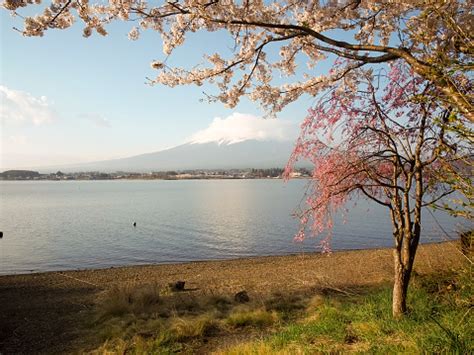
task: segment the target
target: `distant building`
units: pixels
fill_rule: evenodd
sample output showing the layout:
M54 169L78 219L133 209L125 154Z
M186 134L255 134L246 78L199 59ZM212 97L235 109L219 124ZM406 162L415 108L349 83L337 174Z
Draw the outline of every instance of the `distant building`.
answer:
M300 172L294 171L296 172L291 172L290 175L291 178L301 177L303 174Z

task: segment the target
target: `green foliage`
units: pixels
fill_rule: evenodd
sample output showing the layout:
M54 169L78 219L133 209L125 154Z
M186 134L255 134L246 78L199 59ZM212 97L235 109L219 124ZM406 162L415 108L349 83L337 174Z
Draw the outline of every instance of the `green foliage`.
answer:
M471 124L459 119L458 114L453 109L449 115L443 119L436 120L436 123L445 128L445 136L454 136L459 137L460 144L453 146L443 142L442 149L445 152L449 151L455 155L448 160L444 158L444 154L439 154L439 160L440 166L438 172L438 176L439 180L457 192L456 197L446 199L441 203L434 204L433 208L443 209L452 215L472 219L474 216L474 188L472 172L474 167L473 160L472 161L474 142L474 132Z

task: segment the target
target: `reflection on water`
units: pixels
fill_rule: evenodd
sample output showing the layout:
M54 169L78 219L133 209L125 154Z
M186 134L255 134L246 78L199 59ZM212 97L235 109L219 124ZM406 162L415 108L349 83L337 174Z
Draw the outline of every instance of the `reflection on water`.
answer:
M291 241L299 224L290 216L300 202L306 182L297 180L286 183L281 180L214 180L156 181L78 181L0 182L0 228L4 233L4 238L0 240L0 274L23 272L105 267L135 264L177 262L292 253L317 250L317 239L307 239L303 245ZM348 223L344 224L338 219L333 234L333 250L391 246L391 229L387 211L366 202L359 202L356 206L349 205ZM429 214L424 213L423 242L447 239ZM442 213L436 213L436 220L454 237L458 221Z

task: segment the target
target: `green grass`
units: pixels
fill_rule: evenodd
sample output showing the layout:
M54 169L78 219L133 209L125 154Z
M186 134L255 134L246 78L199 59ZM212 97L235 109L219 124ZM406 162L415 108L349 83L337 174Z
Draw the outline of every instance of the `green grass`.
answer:
M466 268L449 274L425 276L415 275L409 291L409 313L403 319L394 320L391 315L391 286L387 285L345 293L324 293L308 295L286 295L278 293L243 305L234 302L227 296L195 296L188 294L162 294L154 286L138 290L126 288L109 293L99 310L95 325L103 342L102 346L93 352L101 354L111 352L132 354L155 353L163 354L179 352L192 353L199 349L207 351L206 342L214 340L220 345L237 333L244 341L237 345L225 345L218 350L221 354L309 354L321 352L406 353L450 353L467 354L473 352L473 290L471 269Z
M469 275L460 273L456 275L448 275L421 278L413 283L409 297L410 313L402 319L395 322L391 315L391 290L389 286L369 291L365 294L350 297L344 296L334 296L325 299L322 304L308 308L305 317L284 327L274 335L260 341L239 345L222 352L232 354L299 353L332 352L407 353L449 353L468 354L474 351L473 342L472 291L472 282Z

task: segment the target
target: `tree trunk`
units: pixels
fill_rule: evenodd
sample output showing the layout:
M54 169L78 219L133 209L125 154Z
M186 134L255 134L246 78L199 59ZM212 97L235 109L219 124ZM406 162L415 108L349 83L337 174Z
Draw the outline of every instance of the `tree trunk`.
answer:
M394 318L400 318L407 313L406 301L408 288L411 272L411 265L403 265L400 250L395 249L394 252L395 265L393 294L392 297L392 313Z

